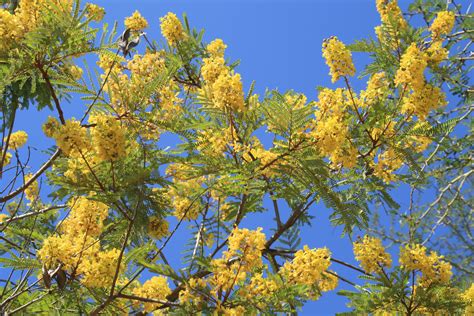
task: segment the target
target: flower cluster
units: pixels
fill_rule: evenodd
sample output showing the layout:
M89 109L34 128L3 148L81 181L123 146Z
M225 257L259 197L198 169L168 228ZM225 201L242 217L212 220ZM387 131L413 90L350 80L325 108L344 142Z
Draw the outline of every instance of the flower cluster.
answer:
M304 296L308 299L315 299L319 298L321 292L333 290L337 287L338 281L335 273L331 271L327 271L330 265L331 252L326 248L312 249L305 245L303 249L296 252L292 262L286 262L280 270L279 273L289 285L304 285L309 287Z
M105 12L104 8L92 3L87 3L85 8L87 13L87 16L93 20L93 21L100 22L103 18L105 16Z
M27 33L37 28L41 23L46 11L55 11L60 10L66 12L71 12L73 1L71 0L20 0L13 14L6 9L0 7L0 53L3 53L9 50L15 43L19 43Z
M18 132L11 133L9 141L9 147L14 150L15 150L19 149L25 145L28 139L28 136L26 132L24 131L16 131ZM7 139L7 137L6 136L4 139L5 143Z
M186 34L183 29L181 22L175 14L169 11L165 16L160 18L161 26L161 32L163 36L167 41L170 46L174 46L180 41L186 38Z
M361 107L367 107L375 104L380 101L383 101L389 90L388 81L384 72L380 72L372 75L368 81L366 90L360 91L360 98L359 103Z
M262 228L258 228L257 230L253 230L234 228L228 240L228 251L224 255L225 259L229 260L238 255L239 259L240 270L247 272L259 267L262 265L262 252L265 247L266 238L264 233L261 232Z
M139 11L135 11L132 15L132 16L126 18L124 22L126 28L131 30L134 31L140 31L148 27L148 23L146 19L141 15Z
M26 199L27 199L31 202L35 201L38 198L39 190L38 182L35 179L29 186L25 188L24 192ZM33 176L33 174L29 174L25 175L25 183L29 181Z
M79 121L73 119L67 120L65 124L54 130L49 129L49 127L44 127L52 136L56 141L57 146L62 150L65 155L72 157L79 157L89 150L91 147L90 140L88 136L86 128L82 127ZM52 125L52 121L48 120L47 124Z
M451 264L442 260L443 257L432 251L429 256L426 253L426 249L424 246L417 244L410 244L400 250L400 254L399 261L401 266L408 271L420 271L422 275L418 282L421 287L426 287L433 283L437 283L448 284L452 274L451 268Z
M92 143L96 152L98 159L104 161L115 161L125 156L126 152L126 147L125 130L121 125L119 121L114 117L100 114L101 115L91 115L89 119L90 123L95 125L91 132Z
M380 15L381 19L383 23L391 25L396 29L405 29L408 25L399 6L398 5L397 0L376 0L376 8Z
M402 86L406 85L413 89L418 89L424 86L425 82L424 73L427 63L426 57L424 53L418 46L416 43L412 43L401 57L400 66L396 74L395 79L395 84Z
M362 240L354 242L353 247L355 258L359 261L361 266L367 273L380 272L382 267L386 267L390 268L392 263L391 257L385 250L380 239L372 237L366 235Z
M224 110L226 109L239 112L243 111L245 108L244 97L240 74L233 74L225 64L224 54L226 46L220 39L216 39L207 46L207 52L209 53L209 57L203 59L203 64L201 70L202 75L207 87L207 91L215 106Z
M123 261L119 267L118 261L120 253L119 249L113 249L106 251L101 251L100 244L97 239L101 233L103 228L103 222L108 214L108 206L102 203L85 197L80 197L75 200L71 200L69 204L71 209L69 215L62 223L59 230L61 235L53 235L45 239L42 247L38 252L38 257L47 268L56 268L60 263L63 269L74 275L78 275L82 276L80 282L89 287L105 287L110 286L118 269L120 273L124 268Z
M339 41L337 37L332 37L324 41L322 51L327 64L330 69L330 73L332 77L332 82L336 82L340 77L349 76L353 76L355 73L355 69L354 65L352 61L352 57L351 53L341 41Z
M436 17L429 28L432 34L432 37L434 41L438 39L443 35L446 35L450 33L454 26L455 20L455 16L453 12L449 11L442 11L438 12Z
M169 224L167 220L159 216L154 216L149 219L148 228L147 226L148 232L148 234L153 238L157 239L161 239L169 234Z
M474 283L472 283L470 287L462 294L462 296L466 304L466 309L465 307L464 315L473 315L474 313Z
M160 276L158 277L153 277L145 282L141 287L138 287L133 290L133 294L138 297L156 300L160 300L165 301L167 296L172 293L167 280L165 277ZM162 305L158 303L146 302L144 304L144 311L148 313L153 312L157 308ZM137 302L137 304L141 302Z

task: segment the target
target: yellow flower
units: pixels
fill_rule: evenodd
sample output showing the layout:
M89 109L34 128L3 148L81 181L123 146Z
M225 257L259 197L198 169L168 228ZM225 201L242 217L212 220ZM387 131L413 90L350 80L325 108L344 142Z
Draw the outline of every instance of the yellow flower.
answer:
M221 56L213 56L208 58L203 58L203 64L201 70L202 75L204 80L211 86L219 77L222 74L228 73L228 68L225 64L225 59Z
M408 85L410 88L415 89L422 87L425 83L424 72L427 65L427 61L426 54L418 48L417 43L412 43L401 57L400 66L396 74L394 81L396 85L402 85L400 86Z
M362 107L369 106L374 104L380 100L383 100L383 98L388 91L389 87L388 82L386 76L384 72L380 72L372 75L367 83L367 88L365 91L361 91L360 96L362 100L361 105Z
M426 51L426 54L428 62L431 62L435 64L438 64L444 60L448 59L449 54L448 50L442 46L442 42L441 40L433 42Z
M104 8L92 3L88 3L87 2L86 7L87 16L91 18L93 21L100 22L103 18L105 14L105 12Z
M474 313L474 283L471 283L471 285L462 295L462 297L466 304L467 304L464 313L464 315L468 316L469 315L473 315Z
M28 139L28 135L26 132L22 131L19 131L15 132L10 135L9 144L9 148L15 150L19 149L25 145ZM7 141L7 137L5 137L4 139L5 143Z
M447 284L451 277L452 273L450 264L442 260L443 257L432 251L429 256L426 253L426 249L424 246L417 244L410 244L400 249L400 255L399 260L401 267L409 271L419 270L422 274L421 278L418 281L420 286L425 287L429 286L432 283L440 283Z
M353 247L355 258L359 261L361 266L367 273L380 272L382 267L391 267L392 261L390 256L385 250L380 239L372 237L366 235L361 241L354 242Z
M233 111L240 112L245 109L244 96L240 74L236 74L232 75L228 73L221 73L217 79L212 86L213 98L214 104L218 107L222 109L228 109Z
M224 257L229 260L238 255L240 258L241 271L250 271L253 269L262 265L262 252L265 247L266 239L265 234L261 232L262 228L258 228L257 230L239 229L237 226L232 232L228 240L229 250L225 252Z
M449 34L454 26L455 20L455 16L453 12L449 11L441 11L437 13L437 17L434 20L430 27L430 31L432 32L432 36L433 40L439 39L442 35L446 35Z
M355 68L353 64L352 59L351 53L341 41L339 41L337 37L332 37L324 41L322 51L327 64L330 69L330 73L332 77L332 82L336 82L340 77L347 76L353 76L355 73Z
M286 262L279 272L291 284L307 285L310 286L316 284L324 278L323 275L330 265L331 252L326 248L310 249L306 244L302 250L298 250L291 262Z
M32 182L24 191L26 199L27 199L31 202L35 201L38 197L39 191L38 183L36 180ZM25 183L31 179L33 175L34 174L29 174L25 175Z
M165 16L160 18L161 26L161 32L163 36L167 41L170 46L174 46L178 42L182 40L186 37L186 33L184 31L181 23L177 16L173 12L168 12Z
M0 225L2 225L9 216L6 214L0 214Z
M381 17L382 22L385 24L390 24L395 28L397 32L400 30L405 29L408 25L406 21L403 16L401 9L398 5L397 0L376 0L376 4L377 10Z
M169 234L169 223L163 218L158 216L154 216L149 219L148 227L148 234L152 237L156 239L161 239Z
M53 137L56 141L57 146L63 151L65 155L75 157L79 157L89 150L91 146L89 138L86 129L82 127L80 123L73 118L66 121L66 123L60 127L58 132L54 133Z
M69 73L74 80L79 80L81 79L83 74L83 70L79 67L75 65L73 65L68 68Z
M118 267L119 273L124 270L124 261L122 260L119 267L119 263L120 249L113 249L109 251L100 251L96 254L86 259L80 266L78 270L79 273L83 274L83 278L81 279L81 283L88 287L110 287L113 281L116 272Z
M69 215L63 222L61 226L61 231L66 234L81 235L86 234L90 236L99 236L103 228L103 221L108 217L108 207L106 204L80 196L75 200L71 200L69 203L71 210Z
M118 160L126 155L126 145L125 130L120 123L115 117L103 115L93 115L89 117L89 122L97 125L92 128L91 135L93 144L98 158L103 161L114 161Z
M415 115L422 121L425 121L430 111L439 107L446 105L445 95L438 86L436 87L429 84L425 84L415 90L407 96L403 98L401 112L402 114Z
M138 10L136 10L132 15L132 16L126 18L124 22L126 28L131 30L134 31L140 31L148 27L148 23L146 19L142 16Z
M402 166L403 162L397 153L393 148L389 148L389 149L382 153L378 155L378 161L374 167L374 175L381 179L388 184L396 179L396 175L392 174Z
M214 57L223 57L224 55L225 50L227 47L227 45L220 39L216 39L207 45L206 49L209 54Z
M49 115L47 121L43 124L42 128L44 133L47 137L54 137L55 133L60 129L60 125L59 121L55 118L50 116Z
M139 297L148 298L150 299L166 301L166 297L171 294L171 290L168 285L167 278L160 276L156 277L153 277L145 282L142 286L134 289L133 294ZM162 305L158 303L144 302L144 308L145 312L153 312L156 308Z

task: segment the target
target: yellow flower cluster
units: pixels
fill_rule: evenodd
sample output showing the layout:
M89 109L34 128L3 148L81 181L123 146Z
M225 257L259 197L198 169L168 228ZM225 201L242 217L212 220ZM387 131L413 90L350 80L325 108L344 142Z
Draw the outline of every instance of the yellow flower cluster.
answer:
M434 41L438 39L443 35L448 35L451 31L454 26L455 20L455 16L453 12L449 11L440 11L429 28L432 34L432 38Z
M87 16L93 20L94 21L99 22L103 19L105 15L105 11L104 8L92 3L88 3L87 2L86 7Z
M337 285L337 280L328 273L326 272L332 262L330 262L331 254L327 248L311 249L305 245L303 249L296 252L294 258L291 262L286 262L280 270L279 273L284 276L286 281L291 284L304 285L310 286L317 285L320 291L333 290Z
M406 85L413 89L418 89L424 86L425 82L424 73L427 63L426 57L423 51L418 47L416 43L412 43L401 57L400 66L396 74L394 82L398 85L402 86Z
M61 235L57 236L51 236L44 240L42 248L38 252L38 257L47 268L55 268L62 263L62 269L82 276L81 281L84 285L91 287L106 287L111 285L118 266L118 260L120 252L118 249L112 249L108 251L101 251L98 238L103 228L103 222L108 214L108 207L104 204L85 197L80 197L69 203L71 210L69 217L64 220L60 228ZM123 271L124 265L122 261L119 272Z
M134 31L140 31L148 27L148 23L146 19L142 16L138 10L136 10L132 15L132 16L126 18L124 22L126 28L131 30Z
M199 216L201 209L201 204L199 198L193 198L196 194L198 192L202 191L201 184L202 186L202 179L198 178L190 179L183 181L180 178L173 177L174 186L170 186L168 190L165 195L169 199L174 210L173 214L179 221L182 217L185 220L191 220L195 219Z
M251 301L255 304L257 308L264 309L267 305L268 300L274 297L275 293L282 287L278 284L276 280L269 278L265 278L262 273L257 273L252 276L249 283L245 286L239 289L239 296L249 301Z
M473 315L474 313L474 283L472 283L470 287L462 294L462 297L466 304L464 315Z
M413 271L417 270L421 272L422 275L418 282L421 287L426 287L433 283L438 283L447 284L452 276L451 264L442 260L443 257L432 251L429 256L426 253L426 249L424 246L417 244L412 244L400 249L400 254L399 261L401 266L408 271Z
M122 261L120 267L117 266L120 254L120 249L113 249L109 251L100 251L93 255L86 257L79 267L78 272L83 274L83 278L81 279L81 283L89 287L107 287L112 284L117 268L119 268L119 273L124 270L124 265Z
M219 38L209 44L206 49L210 56L211 57L203 58L203 64L201 70L202 75L211 98L215 106L224 110L230 110L239 112L245 110L244 96L240 74L233 74L225 64L224 54L226 46Z
M98 159L104 161L116 161L125 156L126 154L126 145L125 130L120 123L115 117L100 114L96 115L91 115L88 121L92 124L96 124L94 128L92 128L91 135L93 145Z
M323 44L322 52L327 64L330 69L330 73L332 77L332 83L336 82L340 77L349 76L353 76L355 73L355 68L352 59L351 53L341 41L339 41L337 37L332 37L325 40Z
M240 74L221 73L212 86L213 96L213 100L216 106L223 109L230 109L234 111L240 112L245 109L243 88Z
M54 11L61 10L65 12L71 12L73 3L73 0L20 0L14 14L3 8L0 8L0 53L6 52L16 43L20 42L27 33L35 29L40 24L45 12L53 10ZM48 1L52 1L54 5L50 5Z
M154 216L149 219L148 227L147 225L148 234L153 238L157 239L161 239L169 234L169 224L167 220L159 216Z
M80 80L82 78L83 72L82 68L79 67L75 65L73 65L69 67L68 71L71 77L75 80Z
M443 61L447 59L449 54L448 50L444 47L443 48L442 40L437 40L439 41L432 42L425 52L428 63L432 63L436 65Z
M367 273L380 272L382 267L386 267L390 268L392 263L391 256L385 250L380 239L372 237L366 235L361 241L354 242L353 247L355 258L359 261L361 266Z
M83 197L79 197L74 202L70 202L71 211L69 217L64 220L61 226L61 232L77 236L85 234L95 237L99 236L103 228L103 221L108 217L108 207L103 203L99 202Z
M35 201L38 197L39 193L39 188L38 183L36 180L30 184L24 191L25 197L31 202ZM34 174L29 174L25 175L25 183L31 179L33 175Z
M90 142L89 138L87 134L87 130L81 126L80 122L73 119L67 120L64 125L59 126L57 130L47 128L48 133L52 133L52 136L56 141L57 146L62 150L65 155L72 157L79 157L90 149ZM52 121L48 120L47 124L53 125Z
M161 32L163 36L167 41L170 46L174 46L180 41L186 38L186 34L183 29L181 22L175 14L169 11L165 16L160 18L161 25Z
M382 153L378 155L378 160L374 167L374 175L381 179L388 184L396 178L396 175L393 174L393 172L399 169L403 165L403 161L393 148L389 148L389 149Z
M404 29L409 25L404 18L401 10L398 5L397 0L376 0L376 7L381 17L382 23L391 25L398 30L400 29Z
M133 295L143 298L147 298L149 299L166 301L166 297L171 294L171 290L168 283L166 278L161 276L157 277L155 276L148 280L140 287L135 288L133 291ZM148 313L153 312L157 308L162 305L158 303L146 302L142 304L144 304L144 311Z
M130 71L132 76L132 82L133 80L149 83L166 70L165 63L163 56L163 52L147 52L143 55L135 54L132 59L127 63L127 67Z
M215 40L208 44L206 48L207 52L212 56L217 57L224 57L225 50L227 47L227 45L221 40L223 39L215 39Z
M3 162L3 167L9 165L11 161L12 154L10 152L6 152L4 161ZM3 154L3 151L1 147L0 148L0 153ZM0 156L0 160L2 159Z
M384 72L380 72L372 75L367 83L367 89L360 92L360 101L359 103L361 107L367 107L375 104L380 101L384 101L384 96L388 93L389 89L389 83Z
M347 99L345 90L339 88L335 90L326 88L321 90L318 96L318 109L315 113L316 119L315 129L311 132L311 136L317 141L318 150L325 156L329 156L329 158L334 165L341 164L345 167L351 168L356 163L356 149L347 144L347 140L349 131L346 113L347 103Z
M212 157L218 157L224 155L227 148L228 140L226 130L216 130L211 129L199 131L197 142L197 149L202 152Z
M26 132L24 131L16 131L18 132L11 133L9 141L9 148L15 150L19 149L25 145L28 139L28 136ZM6 136L4 139L5 143L7 139L7 137Z
M240 270L247 272L251 271L255 268L261 267L262 263L262 252L265 248L266 238L265 234L261 232L262 228L258 228L257 230L239 229L237 226L232 232L228 240L228 250L224 254L225 259L229 260L238 255L239 259Z
M424 121L431 110L447 104L444 93L440 89L425 82L424 71L428 64L428 61L440 62L442 57L447 56L443 51L438 55L430 54L430 50L426 52L419 49L416 43L412 43L408 48L401 58L400 67L397 71L395 78L395 84L402 86L404 90L408 88L412 90L408 96L404 96L401 111L403 114L412 115L416 115L420 120Z
M0 225L2 225L8 217L8 215L6 214L0 214Z
M410 94L408 96L404 97L401 110L401 113L409 115L412 114L416 115L420 120L425 121L430 111L439 107L447 104L447 101L445 99L445 95L438 86L436 87L429 84L425 84L420 88L415 90Z

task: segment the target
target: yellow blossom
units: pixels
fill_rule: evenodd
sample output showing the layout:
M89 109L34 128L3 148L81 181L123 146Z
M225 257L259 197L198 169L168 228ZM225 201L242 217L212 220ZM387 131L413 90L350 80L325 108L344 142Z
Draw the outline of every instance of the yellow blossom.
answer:
M352 61L352 57L351 53L341 41L339 41L337 37L332 37L324 41L323 46L322 52L327 64L330 69L330 73L332 77L332 82L336 82L340 77L349 76L353 76L355 73L355 68Z
M233 111L240 112L245 109L244 96L240 74L236 74L232 75L228 73L221 73L217 79L212 85L213 99L215 105L219 108L223 109L228 109Z
M105 14L105 12L104 8L92 3L87 3L86 6L86 10L88 17L92 19L93 21L100 22L103 18Z
M78 270L79 273L83 274L83 278L81 279L81 283L88 287L110 287L113 281L117 268L119 269L119 273L124 270L124 263L122 260L119 267L119 263L120 249L113 249L108 251L100 251L93 256L88 257L80 266Z
M59 128L58 132L54 133L53 137L56 141L57 146L68 156L79 157L89 150L91 146L89 138L86 129L82 127L80 123L73 118L66 121L66 123Z
M381 179L388 184L396 179L396 176L392 173L397 170L402 166L403 162L399 155L393 148L389 148L388 150L378 155L378 161L374 167L374 175Z
M398 5L397 0L376 0L376 7L381 17L382 22L385 24L389 24L393 26L397 31L400 30L405 29L408 25L406 21L403 16L401 9Z
M203 58L203 64L201 70L202 75L207 84L212 85L219 77L222 74L228 73L228 68L225 64L225 59L221 56L214 56L207 58Z
M24 191L26 199L27 199L31 202L35 201L38 198L39 190L38 182L35 179L27 188L26 187ZM33 176L33 174L29 174L25 175L25 183L29 181Z
M429 286L432 283L442 283L444 284L448 283L451 277L452 273L450 264L442 260L443 257L432 251L429 256L426 253L426 249L424 246L417 244L410 244L400 249L400 255L399 260L401 267L409 271L419 270L422 274L421 278L418 281L420 286L425 287Z
M9 140L9 148L15 150L19 149L25 145L28 139L28 135L26 132L22 131L16 131L18 132L11 133ZM5 143L7 141L7 137L5 137L4 139Z
M6 214L0 214L0 225L2 225L5 221L6 223L6 220L9 216Z
M474 283L471 283L471 285L462 295L462 297L466 304L464 315L468 316L469 315L473 315L474 313Z
M429 28L432 33L432 38L435 39L439 39L442 35L446 35L449 34L454 26L455 20L455 16L453 12L449 11L440 11Z
M415 90L407 96L403 98L402 104L401 113L409 115L416 115L421 121L425 121L430 111L439 107L446 105L445 95L438 86L436 87L429 84L425 84Z
M241 271L250 271L253 269L262 265L262 252L265 247L266 239L265 234L261 232L262 228L253 231L236 227L232 232L228 240L229 249L225 253L225 257L229 260L238 255L241 261L239 262Z
M438 64L444 60L448 59L449 54L448 50L442 46L442 41L435 41L430 45L426 51L426 55L428 62L431 62L437 65Z
M156 239L161 239L169 234L169 223L163 218L158 216L154 216L149 219L148 227L148 234L152 237Z
M131 30L134 31L140 31L148 27L148 23L146 19L142 16L138 10L136 10L132 15L132 16L126 18L124 22L126 28Z
M361 105L363 107L370 106L383 99L383 97L387 94L389 86L384 72L380 72L372 75L367 83L367 87L365 91L361 91L360 96L362 100Z
M171 294L171 290L168 285L167 278L160 276L156 277L156 276L148 280L140 287L134 289L133 294L139 297L148 298L150 299L166 301L166 297ZM145 312L153 312L156 308L162 305L158 303L144 302L144 308Z
M115 117L103 115L93 115L89 117L89 122L96 125L91 132L92 142L96 151L98 158L104 161L115 161L125 156L126 152L126 145L125 130L120 123Z
M212 56L217 57L223 57L224 55L225 50L227 47L227 45L220 39L216 39L207 45L206 49L208 53Z
M175 14L169 11L165 16L160 18L161 26L161 32L163 36L167 41L170 46L174 46L178 42L186 37L186 34L183 29L181 22Z
M380 239L372 237L366 235L361 241L354 242L353 247L355 258L359 261L361 266L367 273L380 272L382 267L386 267L391 268L392 260L390 256L385 250Z
M401 57L400 66L396 74L394 82L397 85L403 86L408 85L410 88L415 89L422 87L425 83L424 72L427 65L427 61L425 53L419 49L416 43L412 43Z
M292 262L286 262L279 272L279 273L283 275L287 281L291 284L307 285L310 286L315 284L323 278L323 274L328 268L330 265L331 252L326 248L312 249L305 245L303 249L296 252Z
M69 73L74 80L79 80L81 79L83 74L83 70L79 67L75 65L73 65L68 68Z
M108 217L108 207L106 204L81 196L75 200L71 200L69 204L71 211L69 215L63 222L61 226L61 231L68 234L81 235L86 234L90 236L99 236L102 231L103 225L103 221Z

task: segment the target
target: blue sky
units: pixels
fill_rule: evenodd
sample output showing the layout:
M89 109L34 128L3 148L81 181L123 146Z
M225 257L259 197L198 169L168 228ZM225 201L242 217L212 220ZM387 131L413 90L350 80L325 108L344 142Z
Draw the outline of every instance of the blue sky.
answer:
M290 0L267 1L263 0L225 1L205 1L193 0L183 1L161 0L157 1L147 0L102 0L93 2L105 7L107 14L105 20L111 24L115 21L119 21L119 33L123 27L123 19L137 9L146 17L150 24L147 34L151 39L162 40L159 29L159 18L171 10L179 16L183 13L187 14L192 27L206 29L205 40L209 41L220 37L229 46L225 56L233 60L239 59L241 63L237 70L242 76L246 90L254 79L257 93L263 94L266 88L272 89L277 88L283 92L289 89L304 93L311 99L317 99L316 86L336 87L330 81L328 70L321 55L321 44L325 38L334 35L346 43L372 35L374 27L380 23L374 0L316 0L312 1ZM350 240L340 238L341 229L330 226L328 218L331 212L319 204L310 208L310 214L315 216L312 227L307 227L302 231L303 244L307 244L311 247L329 247L335 257L344 261L354 263ZM51 112L34 113L21 112L15 128L28 130L30 137L30 144L38 144L38 150L44 149L48 146L41 131L41 124ZM345 311L345 299L333 292L325 293L319 301L307 303L300 315L332 315L336 312ZM79 117L85 106L75 101L63 106L67 117L74 116ZM256 227L268 220L268 214L258 214L244 221L248 227ZM355 277L351 270L345 268L337 267L333 263L334 270L355 282ZM367 60L362 54L354 54L356 68L361 71ZM180 254L167 253L173 263L179 263ZM366 79L352 82L356 88L364 87ZM407 203L400 191L397 199L403 207ZM184 233L171 241L177 244L184 241ZM33 171L44 160L32 161ZM406 5L408 1L399 1L402 5ZM341 283L340 289L346 287Z

